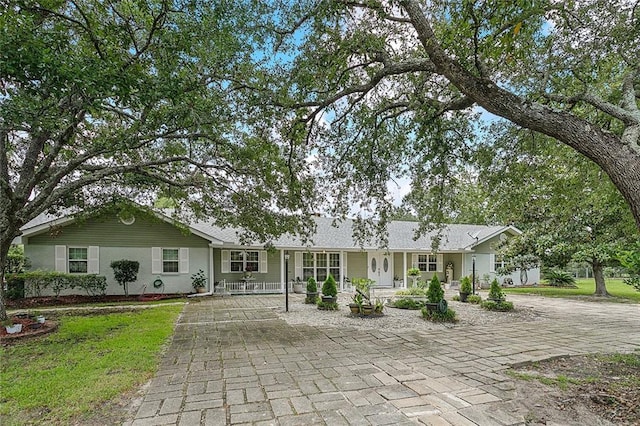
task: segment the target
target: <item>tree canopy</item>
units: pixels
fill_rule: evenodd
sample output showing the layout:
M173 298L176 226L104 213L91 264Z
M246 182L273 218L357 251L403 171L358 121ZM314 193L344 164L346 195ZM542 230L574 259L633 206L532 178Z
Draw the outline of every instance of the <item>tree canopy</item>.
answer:
M578 153L550 138L531 131L518 129L511 125L501 125L492 133L492 137L479 147L476 158L479 172L478 180L487 200L485 211L487 222L512 223L525 231L523 235L508 242L507 246L502 248L508 259L524 260L533 255L547 267L564 267L571 261L586 262L592 267L596 284L596 295L607 295L603 271L604 267L617 264L617 252L623 248L632 245L640 235L625 201L602 170Z
M476 130L472 123L483 109L527 129L550 136L595 162L609 177L625 199L635 218L636 225L640 225L640 111L637 106L640 93L640 9L631 2L595 0L577 2L551 1L460 1L438 0L429 2L372 0L361 2L329 1L302 1L280 13L274 51L289 57L269 83L276 106L290 112L285 134L313 146L327 178L325 182L343 210L354 203L374 207L383 221L391 204L386 182L403 175L415 178L411 199L425 223L435 219L448 207L446 202L457 162L464 161Z
M4 264L10 244L23 225L42 213L64 209L89 210L118 198L132 200L150 207L158 196L182 201L175 204L223 224L238 224L261 239L298 227L311 191L303 173L304 161L290 154L287 144L272 135L276 118L258 110L258 101L249 97L233 83L253 67L263 31L252 21L258 12L251 2L211 2L192 0L124 2L40 0L0 2L0 194L0 264ZM0 296L0 317L4 316L4 306Z

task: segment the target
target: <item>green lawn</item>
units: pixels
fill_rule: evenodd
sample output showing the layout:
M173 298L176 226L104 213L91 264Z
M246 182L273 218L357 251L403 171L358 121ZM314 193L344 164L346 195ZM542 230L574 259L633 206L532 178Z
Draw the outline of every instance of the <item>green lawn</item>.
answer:
M593 279L579 279L575 282L578 288L534 287L520 288L507 288L503 289L506 293L525 294L536 294L545 296L556 297L588 296L593 295L595 288L595 283ZM640 293L630 286L623 283L623 279L607 279L606 282L607 289L610 294L618 298L634 301L640 303Z
M82 423L106 408L115 400L149 380L156 370L162 348L172 334L174 324L184 305L167 305L131 312L86 316L60 316L58 331L47 336L0 348L1 369L0 374L0 423L4 425L41 424L69 424Z

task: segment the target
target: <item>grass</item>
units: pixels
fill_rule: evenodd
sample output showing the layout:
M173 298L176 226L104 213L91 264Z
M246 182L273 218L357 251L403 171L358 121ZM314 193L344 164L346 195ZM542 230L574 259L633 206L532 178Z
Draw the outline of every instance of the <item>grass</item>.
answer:
M161 351L173 331L173 326L184 305L168 305L139 311L86 316L64 316L59 318L59 330L45 337L29 340L0 349L1 366L0 375L0 421L3 425L34 424L67 424L80 423L102 409L107 404L145 383L156 371Z
M556 377L550 377L542 375L517 372L511 371L507 371L507 375L509 375L520 380L529 381L536 380L543 384L551 386L558 386L562 390L567 390L570 384L579 384L583 381L577 379L571 378L563 375L559 375Z
M519 294L534 294L553 297L592 296L595 290L595 281L592 279L579 279L575 281L578 288L539 287L513 288L503 288L504 293ZM606 279L606 286L609 294L618 298L640 303L640 292L636 291L635 288L624 283L622 279Z

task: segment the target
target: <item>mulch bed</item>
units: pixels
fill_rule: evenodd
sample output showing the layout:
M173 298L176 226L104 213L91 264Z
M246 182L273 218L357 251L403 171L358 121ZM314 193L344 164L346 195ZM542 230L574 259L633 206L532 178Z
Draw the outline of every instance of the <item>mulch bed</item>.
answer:
M12 300L6 300L6 305L7 309L34 309L42 307L50 307L74 305L97 303L117 303L128 302L137 303L165 299L184 298L184 294L157 294L148 293L143 295L102 295L98 296L78 295L70 295L34 297Z
M22 330L17 333L9 334L4 326L0 327L0 344L9 344L25 338L35 337L50 333L57 329L57 322L47 320L43 323L39 323L34 316L11 316L10 319L13 324L22 324Z

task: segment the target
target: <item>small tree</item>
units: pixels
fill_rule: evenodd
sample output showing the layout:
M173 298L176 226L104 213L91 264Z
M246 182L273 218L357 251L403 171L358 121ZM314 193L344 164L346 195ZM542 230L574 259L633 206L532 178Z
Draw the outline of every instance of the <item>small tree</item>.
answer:
M129 296L128 295L128 283L137 281L137 274L139 270L139 262L135 261L122 259L123 260L112 261L110 266L114 271L114 277L117 282L124 288L125 295Z
M437 275L434 274L429 284L429 287L427 293L427 298L430 303L439 303L443 299L444 295L444 291L438 278Z
M496 301L501 301L505 299L505 297L499 284L496 278L495 280L495 277L491 284L489 293L488 298Z
M322 294L325 296L337 297L337 287L336 282L332 275L330 273L324 282L322 288Z

